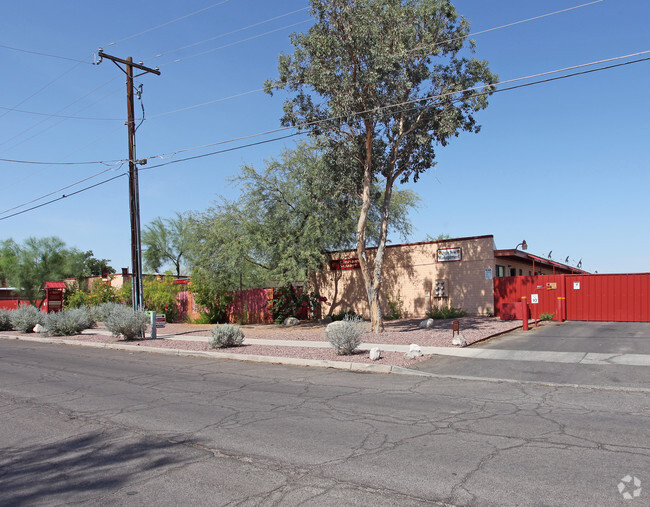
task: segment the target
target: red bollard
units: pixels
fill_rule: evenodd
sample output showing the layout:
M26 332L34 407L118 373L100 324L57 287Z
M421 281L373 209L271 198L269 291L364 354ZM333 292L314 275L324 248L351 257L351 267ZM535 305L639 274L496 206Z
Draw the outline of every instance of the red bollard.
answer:
M526 297L522 297L521 306L521 312L523 324L523 328L524 332L529 330L528 321L528 308L526 300Z
M459 329L459 321L452 321L452 338L454 337L456 333L460 334Z

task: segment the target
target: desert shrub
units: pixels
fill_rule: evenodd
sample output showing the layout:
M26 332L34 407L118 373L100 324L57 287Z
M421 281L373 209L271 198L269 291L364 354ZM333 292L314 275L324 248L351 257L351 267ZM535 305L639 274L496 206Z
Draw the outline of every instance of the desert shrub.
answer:
M119 303L111 302L105 302L91 307L92 316L95 321L99 321L104 322L115 308L122 307L126 306Z
M342 320L329 324L326 329L326 336L331 345L335 348L337 355L351 355L361 342L361 337L365 330L365 325L362 319L357 316L347 316Z
M168 275L161 278L150 276L145 277L143 281L143 296L145 307L149 310L154 311L160 315L165 314L167 322L175 322L178 317L178 300L179 286L173 284L174 278Z
M539 315L539 320L542 321L548 321L553 320L554 316L554 313L543 313Z
M43 324L45 315L36 307L29 305L22 305L11 312L11 322L14 328L15 329L23 333L29 333L33 332L33 328L38 324Z
M396 297L394 300L391 295L387 293L386 298L389 308L388 314L383 316L384 320L395 320L402 319L403 315L403 302L401 299L400 293L398 292Z
M9 331L13 329L13 326L11 320L11 311L4 309L0 309L0 331Z
M330 316L333 322L336 321L341 321L345 319L346 317L351 318L355 317L362 318L352 310L344 310L346 311L341 311Z
M125 340L132 340L139 336L143 335L149 323L149 317L144 311L136 311L124 305L116 305L108 314L104 322L105 327L115 336L123 336Z
M47 314L44 320L44 326L47 333L53 336L69 336L78 334L85 329L92 327L94 323L89 307L80 307Z
M437 319L446 319L463 317L467 315L465 311L459 308L449 307L445 307L443 308L433 308L426 314L428 318Z
M211 329L212 336L209 341L210 348L222 348L242 345L244 338L244 334L239 326L230 324L220 324Z
M291 284L275 289L273 299L269 302L275 324L283 324L286 318L293 317L301 319L308 318L313 318L319 314L322 302L326 301L326 298L321 297L319 293L314 291L310 292L295 287Z

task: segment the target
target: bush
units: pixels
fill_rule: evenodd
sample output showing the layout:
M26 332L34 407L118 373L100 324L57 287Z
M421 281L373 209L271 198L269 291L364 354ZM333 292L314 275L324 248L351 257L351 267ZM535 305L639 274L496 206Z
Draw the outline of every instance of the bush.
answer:
M326 336L331 345L335 348L337 355L351 355L361 343L361 337L365 330L365 325L362 319L357 316L346 316L342 321L334 322L328 325L326 329Z
M397 320L403 318L403 302L401 299L400 293L398 291L396 298L393 300L391 295L387 293L386 298L389 308L389 313L383 316L384 320L390 321L391 320Z
M443 308L434 308L426 314L428 318L437 319L447 319L463 317L468 314L460 308L448 307Z
M542 321L548 321L553 320L554 316L554 313L543 313L539 315L539 320Z
M136 311L124 305L116 305L109 313L104 321L105 327L115 336L123 336L125 340L131 340L143 335L149 323L150 318L144 311Z
M11 311L4 309L0 309L0 331L9 331L13 329L13 326L11 320Z
M301 318L313 318L319 314L322 302L326 301L326 298L320 296L320 294L314 291L310 292L293 286L292 283L274 290L273 299L269 302L275 324L283 324L286 319L290 317Z
M43 324L45 315L36 307L29 305L23 305L12 311L11 312L11 322L14 328L15 329L23 333L29 333L33 332L33 328L38 324Z
M125 305L119 303L111 302L107 302L91 307L92 318L96 321L106 322L105 321L115 308L121 307L125 307Z
M85 329L92 327L94 323L89 307L80 307L47 314L44 321L44 326L47 333L53 336L69 336L78 334Z
M238 346L242 344L244 339L244 334L239 326L230 324L216 325L211 331L212 335L209 345L212 349Z
M332 322L337 321L341 321L345 319L346 317L349 318L361 318L360 316L356 314L353 310L345 310L331 315Z

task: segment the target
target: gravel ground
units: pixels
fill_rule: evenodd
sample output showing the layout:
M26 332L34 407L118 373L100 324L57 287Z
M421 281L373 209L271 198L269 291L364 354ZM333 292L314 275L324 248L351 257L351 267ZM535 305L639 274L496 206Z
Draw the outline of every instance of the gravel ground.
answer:
M413 360L404 358L404 354L400 352L382 352L382 357L377 361L370 360L367 352L361 352L348 356L337 356L333 349L280 346L252 345L244 342L243 346L220 350L245 356L249 354L276 357L283 357L382 364L406 367L431 356L426 356ZM362 340L367 343L392 344L408 345L416 342L419 346L451 346L452 334L452 320L437 321L432 329L419 329L420 320L412 320L389 321L385 325L385 332L380 334L366 333ZM205 337L207 341L152 340L148 339L127 341L102 334L84 334L60 339L107 343L118 343L195 351L208 351L207 338L213 325L177 324L168 324L165 328L158 330L158 337L163 338L170 335L193 337ZM251 338L304 341L327 341L324 326L314 322L304 322L294 327L285 327L274 325L248 325L242 326L245 336ZM485 338L517 328L522 324L518 321L501 321L495 318L481 317L465 317L459 319L460 330L469 345ZM21 335L12 331L0 333L0 335Z

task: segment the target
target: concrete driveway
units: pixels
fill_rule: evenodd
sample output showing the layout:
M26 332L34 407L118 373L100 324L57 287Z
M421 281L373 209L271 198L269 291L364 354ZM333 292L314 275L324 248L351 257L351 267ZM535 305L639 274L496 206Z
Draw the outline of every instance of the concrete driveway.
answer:
M585 386L585 387L640 388L650 389L650 323L576 322L555 323L549 322L528 331L519 330L487 341L462 350L463 356L437 356L414 367L420 371L441 375L476 377L510 381L524 381Z

